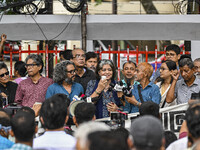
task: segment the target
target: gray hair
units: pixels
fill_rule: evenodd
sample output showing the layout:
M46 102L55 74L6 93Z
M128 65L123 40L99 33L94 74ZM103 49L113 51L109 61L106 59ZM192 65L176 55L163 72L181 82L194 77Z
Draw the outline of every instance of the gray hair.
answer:
M98 80L100 80L101 77L99 76L99 72L103 67L105 65L110 65L110 67L111 67L113 72L112 79L113 80L114 80L116 73L115 67L112 61L107 59L103 59L99 61L97 65L96 70L95 72Z
M66 78L66 70L67 72L66 67L69 65L73 65L75 68L75 65L72 61L66 60L64 61L63 61L57 64L54 69L53 76L53 80L55 83L62 84L62 83Z
M42 66L39 72L42 73L44 64L41 56L36 54L31 54L27 56L25 60L26 64L28 60L31 59L38 65L36 66Z
M196 62L200 62L200 58L197 58L193 61Z
M81 124L75 132L75 136L78 140L79 139L80 144L81 148L84 148L86 145L88 139L88 135L91 133L98 131L109 131L110 129L110 127L104 123L102 122L88 121L90 122L88 122Z
M194 64L192 60L189 58L183 58L185 59L181 59L179 63L180 68L181 67L184 67L186 65L191 69L195 68L194 67Z

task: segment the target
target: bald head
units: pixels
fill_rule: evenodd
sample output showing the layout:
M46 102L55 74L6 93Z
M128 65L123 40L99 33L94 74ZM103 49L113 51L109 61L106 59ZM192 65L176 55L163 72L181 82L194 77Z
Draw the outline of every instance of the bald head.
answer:
M140 67L143 71L144 72L147 74L147 78L150 79L150 77L151 77L153 73L153 69L152 65L146 62L143 62L139 64L138 67L139 68Z

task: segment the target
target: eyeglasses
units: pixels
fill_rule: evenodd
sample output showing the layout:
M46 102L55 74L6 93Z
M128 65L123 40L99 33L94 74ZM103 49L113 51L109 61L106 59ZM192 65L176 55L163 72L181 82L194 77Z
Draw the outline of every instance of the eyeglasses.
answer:
M76 68L75 70L67 71L65 72L72 74L76 73Z
M26 68L31 67L33 67L39 64L26 64L25 66Z
M84 54L80 55L82 54L76 54L75 57L72 58L82 58L80 57L85 58L86 58L86 55Z
M160 68L160 71L168 70L170 69L164 68Z
M6 76L9 75L9 71L6 72L0 75L1 78L5 76L6 74Z
M166 56L169 57L173 57L177 54L171 53L166 53Z

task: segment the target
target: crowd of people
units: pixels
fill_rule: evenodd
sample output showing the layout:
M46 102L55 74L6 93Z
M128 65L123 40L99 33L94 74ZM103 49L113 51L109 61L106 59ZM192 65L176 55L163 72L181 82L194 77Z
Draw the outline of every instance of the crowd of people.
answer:
M198 127L200 124L200 105L198 100L200 97L200 58L193 61L189 56L181 55L179 46L173 44L166 47L166 60L162 62L161 67L153 74L153 66L145 61L138 64L132 61L128 61L123 64L122 70L123 80L119 82L116 81L116 69L114 63L110 60L105 59L99 60L98 55L93 52L86 52L81 49L67 50L60 53L60 62L55 66L53 74L53 80L42 75L44 64L41 56L36 54L31 54L26 57L25 61L16 61L14 68L14 74L15 78L12 82L9 77L9 72L8 68L4 62L0 62L0 149L26 150L33 149L99 150L103 149L108 150L138 150L181 149L198 149L199 145L200 131ZM180 131L180 139L178 140L174 133L170 131L164 131L160 119L159 109L181 104L188 103L189 107L186 113L186 118ZM134 113L139 112L139 117L133 120L129 131L122 127L114 129L104 123L93 120L110 117L111 112L119 112ZM90 102L81 101L72 111L70 108L75 101L84 96L90 98ZM3 52L3 45L6 40L6 34L1 35L0 54ZM17 112L7 106L18 106ZM77 126L72 130L72 125ZM198 98L191 98L195 96Z

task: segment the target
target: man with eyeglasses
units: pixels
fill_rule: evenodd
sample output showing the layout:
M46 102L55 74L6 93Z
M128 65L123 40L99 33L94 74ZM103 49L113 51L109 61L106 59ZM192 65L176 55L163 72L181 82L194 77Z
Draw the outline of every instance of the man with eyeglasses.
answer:
M171 86L167 94L166 98L166 102L169 103L173 102L175 98L176 99L177 97L177 104L180 104L189 102L192 93L199 93L200 91L200 79L198 79L195 75L195 70L193 61L189 58L183 58L185 59L181 59L179 64L180 70L180 72L172 74L173 80L171 84ZM180 80L178 80L178 78L181 73L182 79ZM192 99L191 102L193 101Z
M26 65L25 65L29 77L26 79L20 82L18 86L15 98L15 102L23 106L33 107L33 105L37 102L41 103L42 102L45 100L45 97L47 89L53 82L53 80L49 78L43 77L41 74L43 70L43 61L41 56L40 55L32 54L28 56L27 55L26 61L25 59Z
M194 61L195 73L198 78L200 78L200 58L196 58Z
M74 82L75 77L76 73L75 67L74 63L68 60L64 61L61 61L63 62L57 64L54 69L53 76L53 78L54 84L50 85L47 90L46 95L46 99L49 98L54 95L58 93L62 93L68 96L71 102L72 100L73 102L73 98L76 94L78 96L82 93L83 95L84 91L82 85L78 83Z
M87 87L87 83L91 80L95 80L96 78L94 72L89 69L86 67L85 66L85 60L86 56L84 51L81 49L76 49L72 51L72 53L73 59L72 59L76 67L77 72L75 76L75 80L74 81L81 84L83 86L84 90L85 93Z
M9 104L14 102L16 92L17 88L17 84L11 81L10 82L9 72L7 66L4 62L0 62L0 107L5 106Z
M181 56L180 54L181 50L179 46L174 44L167 46L166 49L166 60L170 60L176 62L177 68L178 70L179 68L178 62ZM152 80L153 84L160 75L160 72L158 68L157 71L156 71ZM179 79L181 79L181 76L179 76Z

